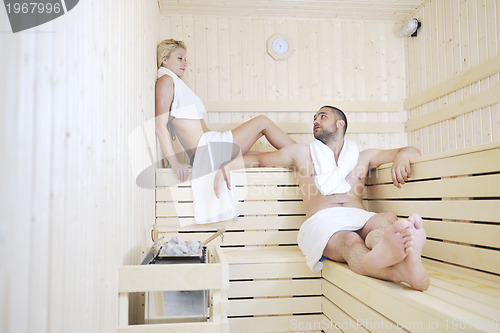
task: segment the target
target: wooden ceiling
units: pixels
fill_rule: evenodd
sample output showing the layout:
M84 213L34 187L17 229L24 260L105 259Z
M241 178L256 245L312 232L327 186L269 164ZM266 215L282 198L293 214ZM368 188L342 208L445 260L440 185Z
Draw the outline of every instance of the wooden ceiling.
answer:
M401 21L405 19L421 5L425 0L158 0L160 11L162 15L188 14L193 15L254 17L267 18L294 18L343 20L384 21Z

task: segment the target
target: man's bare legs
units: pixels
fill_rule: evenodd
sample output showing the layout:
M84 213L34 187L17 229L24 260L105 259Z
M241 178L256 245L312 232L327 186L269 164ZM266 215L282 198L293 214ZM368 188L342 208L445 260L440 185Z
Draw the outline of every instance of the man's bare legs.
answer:
M407 220L398 220L394 222L395 214L377 214L365 224L367 228L358 232L346 231L340 231L332 236L324 250L323 255L335 261L348 263L349 267L356 273L395 282L405 282L417 290L427 290L429 283L428 276L421 261L421 253L425 240L425 233L420 216L414 214ZM362 237L373 238L368 240L370 247ZM388 225L382 233L380 229ZM376 243L376 238L381 239Z

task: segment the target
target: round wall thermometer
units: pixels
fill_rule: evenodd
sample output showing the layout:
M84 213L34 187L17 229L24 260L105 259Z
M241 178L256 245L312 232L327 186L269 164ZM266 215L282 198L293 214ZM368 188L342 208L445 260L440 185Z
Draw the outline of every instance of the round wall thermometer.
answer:
M289 37L283 34L275 34L267 41L267 50L268 54L276 60L283 60L289 57L293 50L291 40Z

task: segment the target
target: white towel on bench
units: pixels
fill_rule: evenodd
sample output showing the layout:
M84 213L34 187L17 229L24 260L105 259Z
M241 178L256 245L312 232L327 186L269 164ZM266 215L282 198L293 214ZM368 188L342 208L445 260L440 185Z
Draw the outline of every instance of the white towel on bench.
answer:
M359 148L355 142L348 140L344 141L343 147L340 153L337 166L333 150L319 140L314 140L310 145L310 151L316 174L315 179L315 184L323 195L335 194L348 192L351 188L345 179L348 174L352 171L357 164L359 156Z

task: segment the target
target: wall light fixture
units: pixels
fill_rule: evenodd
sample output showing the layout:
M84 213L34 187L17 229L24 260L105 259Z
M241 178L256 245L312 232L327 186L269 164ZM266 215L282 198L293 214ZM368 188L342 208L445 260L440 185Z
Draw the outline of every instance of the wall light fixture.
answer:
M418 28L420 28L421 24L416 18L414 18L405 22L402 26L400 31L400 35L404 37L416 37Z

